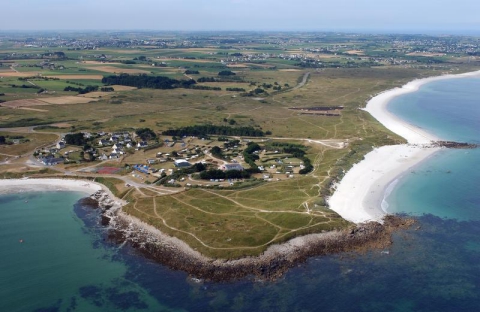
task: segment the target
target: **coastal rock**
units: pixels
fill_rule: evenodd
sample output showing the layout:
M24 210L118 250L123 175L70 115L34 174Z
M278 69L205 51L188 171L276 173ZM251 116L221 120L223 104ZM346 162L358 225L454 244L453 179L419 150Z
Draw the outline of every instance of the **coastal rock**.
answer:
M95 209L100 208L99 203L96 199L89 197L85 197L87 198L83 198L78 202L81 204L89 207Z
M437 141L432 144L435 147L441 147L457 149L473 149L478 147L478 145L476 144L462 142L448 141Z
M349 229L308 235L294 238L285 243L271 246L260 256L228 260L224 259L214 259L206 257L194 250L181 240L167 235L135 218L124 213L121 209L121 204L111 199L108 194L103 191L98 191L85 201L91 204L94 200L102 211L101 224L109 227L107 239L117 244L127 243L145 257L174 269L184 271L194 278L198 279L216 281L229 281L251 276L263 280L275 280L281 277L288 269L303 263L310 257L351 251L360 252L365 252L372 249L384 249L392 244L391 235L394 231L407 228L413 224L415 220L388 215L383 220L383 224L375 221L357 225Z

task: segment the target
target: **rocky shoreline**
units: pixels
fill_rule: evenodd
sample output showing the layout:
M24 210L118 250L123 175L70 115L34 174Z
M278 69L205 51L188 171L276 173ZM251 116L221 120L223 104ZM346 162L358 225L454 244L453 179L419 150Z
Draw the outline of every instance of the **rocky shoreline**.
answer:
M110 198L108 194L103 191L98 191L84 201L91 207L99 207L102 211L101 225L109 226L108 239L118 244L127 243L144 256L172 269L184 271L195 278L212 281L228 281L252 276L264 280L275 280L282 276L286 271L311 257L352 251L357 252L363 252L373 249L384 249L392 244L391 236L393 232L410 227L415 221L411 219L406 219L394 216L385 216L383 224L376 222L370 222L354 226L347 230L307 235L292 239L285 243L270 246L264 253L256 257L247 257L233 260L213 259L204 256L177 238L168 236L157 229L145 223L124 213L121 209L121 205Z
M453 149L471 149L478 148L478 144L467 143L463 142L447 141L436 141L431 145L434 147L443 147Z

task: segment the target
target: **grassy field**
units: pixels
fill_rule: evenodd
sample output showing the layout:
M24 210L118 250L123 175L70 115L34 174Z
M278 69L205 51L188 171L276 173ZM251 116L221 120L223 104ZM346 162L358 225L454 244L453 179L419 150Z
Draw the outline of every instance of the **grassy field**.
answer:
M269 244L281 242L298 235L344 228L349 224L318 201L320 186L325 177L312 176L265 184L253 188L228 191L201 189L195 189L167 196L149 196L136 191L127 197L131 203L124 208L126 212L148 222L168 234L179 237L195 249L210 257L233 258L248 255L259 255Z
M0 136L4 136L8 138L19 138L20 142L18 144L4 145L0 145L0 154L10 156L10 158L25 155L29 155L32 151L48 144L58 139L58 136L54 134L30 133L26 133L6 132L0 131Z

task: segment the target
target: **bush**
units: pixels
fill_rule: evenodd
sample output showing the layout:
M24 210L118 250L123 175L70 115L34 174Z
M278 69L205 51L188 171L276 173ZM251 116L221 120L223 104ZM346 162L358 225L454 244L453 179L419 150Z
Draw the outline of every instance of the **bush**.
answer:
M220 76L232 76L237 75L233 72L228 70L223 70L225 71L221 71L217 74Z

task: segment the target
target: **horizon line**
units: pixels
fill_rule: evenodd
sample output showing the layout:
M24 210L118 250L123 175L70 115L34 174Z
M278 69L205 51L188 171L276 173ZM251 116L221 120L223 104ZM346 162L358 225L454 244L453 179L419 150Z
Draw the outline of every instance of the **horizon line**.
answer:
M431 29L419 29L415 30L409 29L373 29L369 28L361 29L358 28L354 29L313 29L262 29L255 30L251 29L225 29L221 30L207 29L202 30L162 29L150 29L146 28L132 29L117 29L113 28L111 29L4 29L0 30L0 33L24 33L61 32L65 33L70 32L150 32L179 33L203 33L207 32L228 33L285 33L332 33L355 34L382 35L394 34L399 35L444 35L467 36L480 36L480 30L466 29L449 30Z

